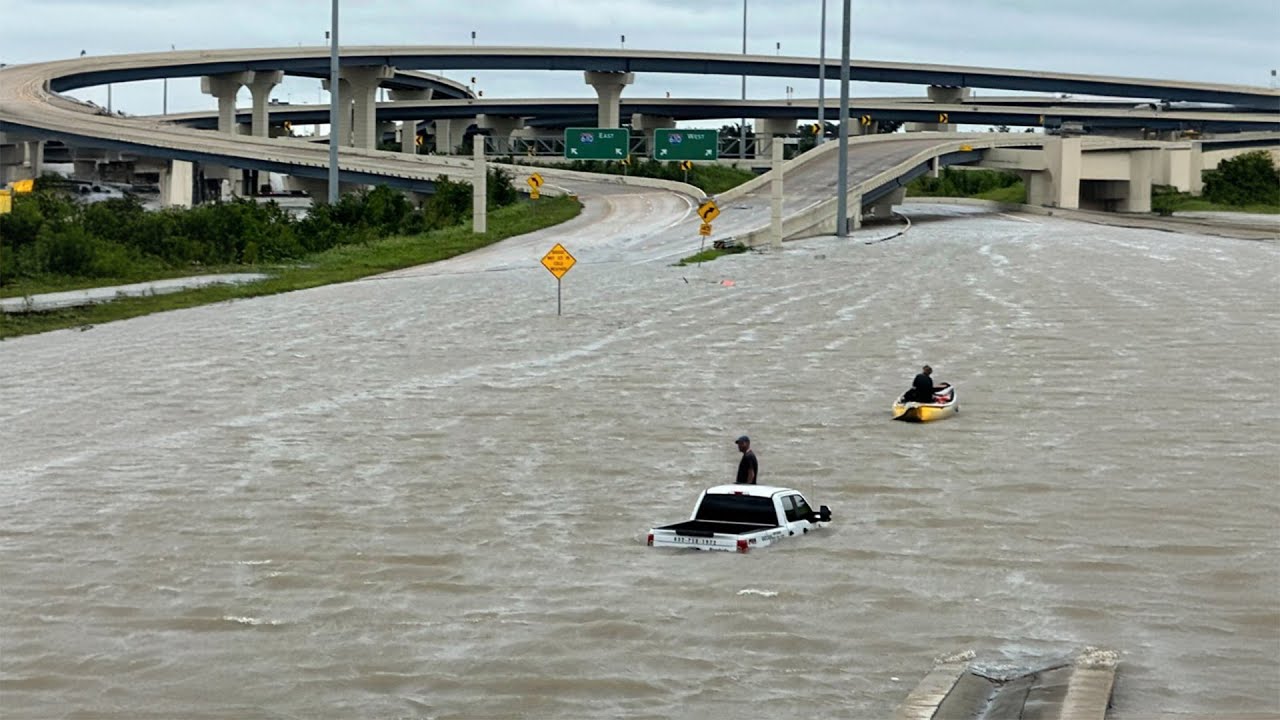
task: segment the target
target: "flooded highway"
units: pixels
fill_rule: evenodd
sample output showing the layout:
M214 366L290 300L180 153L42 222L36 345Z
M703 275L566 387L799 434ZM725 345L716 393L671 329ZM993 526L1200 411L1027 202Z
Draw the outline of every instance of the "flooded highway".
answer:
M632 196L575 225L388 277L0 342L0 716L16 718L699 718L777 714L886 719L938 657L971 649L985 667L1014 669L1100 645L1119 653L1111 720L1280 713L1280 407L1270 399L1280 341L1276 296L1280 245L910 204L911 231L882 243L893 228L864 228L850 242L821 237L685 268L671 262L698 249L696 218L687 222L687 252L666 235L593 243L593 227L689 213L679 201ZM730 480L739 458L732 439L748 433L759 457L761 482L795 487L835 513L830 528L748 554L672 552L645 547L647 528L685 518L703 487ZM924 362L958 388L962 412L944 422L914 425L889 421L889 406ZM577 256L556 315L556 281L537 261L557 241Z

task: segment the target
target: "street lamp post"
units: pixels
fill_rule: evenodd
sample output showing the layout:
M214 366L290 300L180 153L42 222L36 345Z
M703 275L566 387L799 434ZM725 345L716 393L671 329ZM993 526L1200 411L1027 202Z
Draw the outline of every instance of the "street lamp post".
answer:
M327 196L330 205L336 205L339 193L339 175L338 156L340 113L340 95L339 28L339 0L332 0L332 11L330 41L330 113L328 191Z
M162 109L162 115L167 115L167 91L168 79L166 76L163 80ZM177 47L173 44L171 44L171 51L175 51Z
M839 131L836 236L840 238L846 238L848 234L848 171L849 113L850 51L851 27L851 0L843 0L842 39L840 82L841 90L839 121L840 125Z
M743 115L740 120L739 135L739 160L745 160L746 138L746 130L745 126L746 122L745 112L746 90L746 76L744 72L741 79L741 99L743 102ZM743 0L742 54L745 56L747 52L747 25L748 13L747 0Z
M818 104L819 126L820 130L816 139L816 144L822 144L825 140L825 58L826 18L827 0L821 0L821 19L819 76L818 91Z

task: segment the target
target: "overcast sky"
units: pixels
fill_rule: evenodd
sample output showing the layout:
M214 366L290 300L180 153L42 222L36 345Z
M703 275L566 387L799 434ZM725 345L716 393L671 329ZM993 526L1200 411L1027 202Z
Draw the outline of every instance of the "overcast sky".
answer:
M1280 67L1280 3L1273 0L1072 0L1054 3L1032 0L854 0L852 54L855 59L954 64L1272 86L1272 68ZM344 45L468 45L475 30L478 45L520 45L618 48L624 34L626 48L739 53L742 48L742 0L398 0L341 0L341 38ZM165 0L0 0L0 62L11 64L76 57L82 50L94 55L186 49L322 45L330 17L329 0L266 0L257 3ZM818 57L822 0L748 0L748 51ZM467 82L473 75L486 97L592 97L580 73L516 73L449 71L447 76ZM626 97L738 97L741 88L737 77L658 75L640 75ZM160 80L113 88L113 107L134 113L159 113L162 93ZM198 79L169 82L169 108L172 112L213 108L212 98L199 94ZM797 97L816 97L816 81L759 79L748 81L751 97L783 97L791 85ZM292 103L327 102L314 80L295 79L278 87L274 97ZM841 0L828 0L827 57L839 60ZM923 95L923 88L855 83L853 95ZM88 89L76 94L106 105L106 90ZM839 96L836 82L827 87L828 97Z

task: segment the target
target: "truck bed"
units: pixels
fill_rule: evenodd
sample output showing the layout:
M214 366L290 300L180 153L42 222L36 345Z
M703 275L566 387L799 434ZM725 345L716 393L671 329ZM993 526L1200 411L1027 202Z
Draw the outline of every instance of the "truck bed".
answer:
M706 520L688 520L683 522L656 528L656 530L662 530L673 531L678 535L697 537L710 537L716 534L729 535L742 535L756 532L776 527L776 525Z

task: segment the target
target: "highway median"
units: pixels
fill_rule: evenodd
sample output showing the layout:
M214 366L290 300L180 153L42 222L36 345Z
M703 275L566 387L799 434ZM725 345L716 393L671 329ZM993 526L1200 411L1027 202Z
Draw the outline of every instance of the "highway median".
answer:
M13 246L7 232L1 241L0 262L4 263L0 296L7 298L30 298L44 293L179 277L191 277L213 273L260 273L268 276L264 280L243 284L219 284L167 294L117 298L112 301L40 312L7 312L0 315L0 339L70 328L86 329L97 324L171 310L300 290L329 284L356 281L386 272L444 260L509 238L559 224L579 215L582 206L575 198L566 196L545 198L535 202L520 200L489 210L486 233L473 233L469 219L418 233L394 233L379 237L368 233L355 242L340 243L284 261L235 262L217 265L188 266L181 269L154 263L150 272L113 277L91 278L42 273L15 280L10 274L13 270Z

